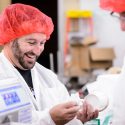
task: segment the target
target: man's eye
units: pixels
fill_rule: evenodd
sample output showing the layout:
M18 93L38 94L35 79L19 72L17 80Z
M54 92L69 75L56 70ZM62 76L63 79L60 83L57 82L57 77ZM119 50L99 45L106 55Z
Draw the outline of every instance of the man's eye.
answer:
M41 42L40 45L44 45L45 43L46 42Z
M35 45L35 42L27 42L31 45Z

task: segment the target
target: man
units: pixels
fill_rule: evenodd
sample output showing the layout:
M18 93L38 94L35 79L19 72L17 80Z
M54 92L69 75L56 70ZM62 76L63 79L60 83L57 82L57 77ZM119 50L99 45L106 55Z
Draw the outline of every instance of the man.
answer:
M116 86L114 97L114 104L113 111L114 109L113 116L113 123L111 124L116 125L125 125L125 117L124 119L125 113L125 99L124 101L125 97L125 66L124 64L123 69L118 79ZM111 11L111 15L113 15L118 18L120 22L122 32L123 31L125 31L125 0L100 0L100 4L101 8L107 10ZM114 15L116 14L117 16Z
M2 78L12 77L16 77L21 83L24 88L27 92L35 110L33 114L33 119L34 117L35 124L44 125L65 125L63 124L72 125L79 125L98 116L98 111L93 109L93 107L85 102L83 105L82 110L79 111L79 107L75 101L69 101L69 95L66 89L62 83L61 84L56 75L51 71L45 68L38 63L36 61L44 49L45 42L48 40L53 30L53 24L51 18L50 18L37 9L31 6L17 3L19 4L13 4L7 7L4 11L0 17L0 44L4 46L2 52L0 55L0 73ZM35 121L35 117L37 118Z

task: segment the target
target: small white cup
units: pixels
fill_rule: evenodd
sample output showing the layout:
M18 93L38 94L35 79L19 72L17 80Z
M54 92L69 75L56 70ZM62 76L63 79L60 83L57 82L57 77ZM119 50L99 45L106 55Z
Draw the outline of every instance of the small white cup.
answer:
M109 104L109 100L107 96L100 92L93 92L95 93L91 93L86 96L84 100L85 101L91 105L93 106L93 108L98 110L99 112L102 111L107 108L108 104Z

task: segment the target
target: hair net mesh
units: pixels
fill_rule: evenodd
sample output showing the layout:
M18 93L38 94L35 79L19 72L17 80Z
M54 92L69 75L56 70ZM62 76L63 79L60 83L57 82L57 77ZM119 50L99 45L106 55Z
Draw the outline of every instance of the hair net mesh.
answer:
M51 18L46 15L36 8L29 5L26 5L18 3L17 4L13 4L8 6L3 12L0 16L0 45L3 45L11 41L24 35L26 35L32 33L43 33L47 35L47 39L49 39L50 36L53 31L54 26L52 21Z
M124 12L125 10L125 0L100 0L100 7L103 9L108 10L114 12Z

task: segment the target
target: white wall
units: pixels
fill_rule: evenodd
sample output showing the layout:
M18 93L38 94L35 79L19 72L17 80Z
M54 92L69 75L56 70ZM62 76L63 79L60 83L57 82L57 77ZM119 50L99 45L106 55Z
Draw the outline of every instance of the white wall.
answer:
M11 0L0 0L0 14L4 8L10 4L11 4Z
M119 21L111 17L109 13L110 13L110 12L102 10L99 7L99 0L80 0L80 8L83 9L88 9L93 11L94 21L94 34L97 38L98 40L98 44L97 42L96 46L101 47L114 47L116 55L116 59L114 61L114 65L117 66L122 66L123 62L123 59L125 55L125 32L123 32L120 30L120 26Z
M58 67L59 73L58 71L59 76L63 76L64 74L64 63L63 65L64 59L64 50L63 46L64 48L65 34L66 30L65 25L66 20L65 15L66 10L73 9L79 9L79 0L58 0L58 22L59 20L58 25L59 29L58 30L58 37L59 35L58 39L59 43L58 46L59 44L58 49L59 47L58 56Z

